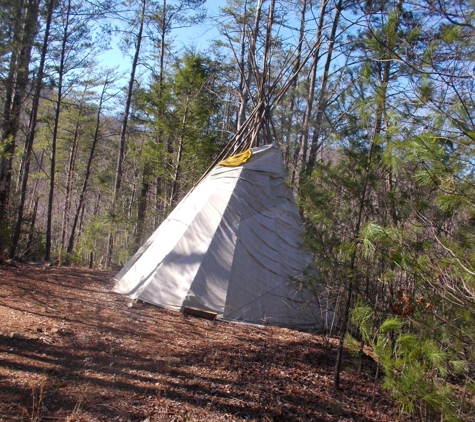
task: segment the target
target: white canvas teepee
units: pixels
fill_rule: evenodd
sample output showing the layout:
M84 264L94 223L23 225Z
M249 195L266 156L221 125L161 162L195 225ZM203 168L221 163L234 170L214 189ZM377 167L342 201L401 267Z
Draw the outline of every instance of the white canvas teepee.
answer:
M170 215L116 276L115 292L172 310L183 311L188 308L213 313L220 319L307 329L322 330L333 317L325 293L321 295L318 306L306 300L306 296L294 284L312 264L311 258L301 247L302 224L291 189L285 185L285 170L280 149L273 144L251 149L252 155L248 161L236 167L216 166L178 205Z

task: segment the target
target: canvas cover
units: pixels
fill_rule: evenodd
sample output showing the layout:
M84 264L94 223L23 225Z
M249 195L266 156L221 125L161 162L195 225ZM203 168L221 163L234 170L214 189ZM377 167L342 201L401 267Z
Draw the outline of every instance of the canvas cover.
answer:
M292 191L285 183L285 169L280 150L275 144L252 149L250 158L242 164L234 167L216 166L204 180L190 192L116 276L115 292L172 310L182 311L187 307L215 313L221 319L304 329L323 330L334 317L323 288L317 298L318 302L309 301L310 296L296 284L313 265L311 257L302 247L302 224Z

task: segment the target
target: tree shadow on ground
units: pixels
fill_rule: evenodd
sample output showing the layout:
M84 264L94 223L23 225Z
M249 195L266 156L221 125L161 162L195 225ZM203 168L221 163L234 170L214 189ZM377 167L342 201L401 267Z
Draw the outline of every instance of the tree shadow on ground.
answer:
M386 421L394 420L394 407L376 383L373 395L374 377L349 371L342 374L343 391L332 390L332 374L336 349L331 339L274 327L264 327L202 320L143 304L128 307L129 300L110 292L110 273L97 273L75 269L52 269L44 270L22 268L8 272L0 296L0 316L6 323L0 335L0 413L19 421L34 410L34 400L42 403L44 420L72 417L77 421L121 420L125 421L162 420L219 420ZM345 361L350 369L353 360L351 356L345 354Z

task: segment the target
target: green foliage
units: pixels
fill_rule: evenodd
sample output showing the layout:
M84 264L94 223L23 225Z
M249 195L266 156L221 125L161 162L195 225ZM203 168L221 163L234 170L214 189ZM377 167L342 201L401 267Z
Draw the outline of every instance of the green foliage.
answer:
M142 154L141 160L155 170L155 176L165 174L163 164L169 162L176 161L176 152L181 148L181 167L192 173L187 175L183 188L185 192L190 186L189 182L198 178L210 164L212 158L221 148L223 144L219 136L210 126L210 122L219 109L217 100L212 91L212 83L218 69L217 65L208 59L199 55L186 54L176 63L174 73L170 75L165 84L161 87L158 80L152 85L149 92L143 92L140 107L152 118L148 120L151 138L146 142Z
M384 371L385 376L383 385L397 401L401 415L419 414L424 415L426 419L431 419L439 414L447 421L459 421L456 410L457 390L447 380L449 368L456 368L459 372L466 369L466 365L458 360L455 364L449 360L450 355L441 344L429 339L424 339L412 333L409 324L399 317L387 317L380 326L375 328L374 313L370 305L363 303L360 298L351 312L351 322L365 343L369 345L373 351L372 355ZM352 337L347 335L346 344L353 351L359 350L360 344Z
M121 226L105 216L97 216L89 219L84 225L79 238L74 253L68 258L75 263L81 263L89 262L91 255L95 265L104 265L106 257L108 235L112 226L119 227ZM118 248L113 262L125 263L132 253L133 243L129 242L130 248L123 247L122 239L117 234L116 239L122 247Z
M426 420L462 420L473 412L473 398L460 393L472 383L475 360L471 352L475 331L475 252L474 201L475 193L473 128L466 122L474 120L474 100L467 92L473 92L473 83L462 73L474 55L467 47L474 44L465 24L474 16L466 8L462 14L454 7L447 7L458 20L441 19L432 29L423 25L417 12L404 4L400 15L394 2L388 2L368 16L372 30L363 30L354 39L352 57L359 59L359 64L347 69L345 90L325 112L334 119L332 136L328 138L324 157L311 177L300 186L300 203L305 217L308 240L324 281L336 291L346 291L350 279L354 290L349 332L344 339L354 353L360 353L362 341L371 346L375 358L385 374L384 384L398 402L402 414L415 414ZM428 13L433 17L442 9ZM345 309L338 308L341 317Z
M457 26L453 25L455 26L448 26L444 27L441 31L440 36L443 41L447 43L451 43L463 41L463 29L461 26Z

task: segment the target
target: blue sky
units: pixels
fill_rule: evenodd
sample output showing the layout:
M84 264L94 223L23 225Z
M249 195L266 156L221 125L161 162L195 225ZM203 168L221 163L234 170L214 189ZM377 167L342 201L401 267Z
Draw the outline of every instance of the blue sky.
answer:
M174 31L172 35L175 37L176 48L180 48L184 46L192 46L199 50L205 50L211 40L215 38L218 34L216 27L216 21L211 20L198 27L190 28L186 28ZM100 58L103 66L107 67L118 66L120 71L127 73L131 65L131 58L123 55L117 44L120 38L114 36L109 50L101 54ZM218 15L219 7L226 4L226 0L207 0L206 5L210 17Z
M187 28L176 31L174 35L177 36L177 43L181 43L184 45L194 45L199 49L205 48L209 43L209 41L216 37L218 33L216 29L216 21L211 18L219 13L219 7L225 5L225 0L208 0L205 4L208 9L208 14L209 18L207 22L195 28Z

